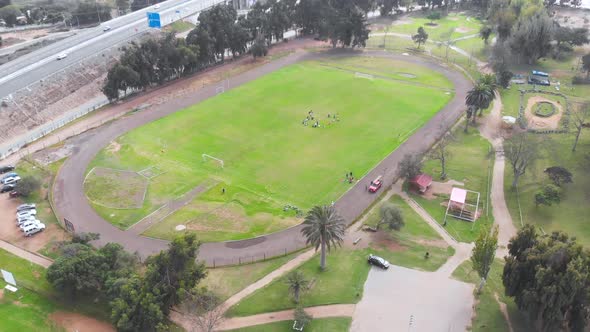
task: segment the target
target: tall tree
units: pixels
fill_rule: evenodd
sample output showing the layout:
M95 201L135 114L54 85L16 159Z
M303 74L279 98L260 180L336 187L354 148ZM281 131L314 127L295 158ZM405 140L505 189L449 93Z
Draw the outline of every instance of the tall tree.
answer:
M479 33L481 39L485 41L483 42L487 45L489 42L489 38L491 35L493 31L493 29L489 26L485 25L481 27Z
M473 268L479 274L481 281L476 292L480 293L486 283L492 264L493 264L497 247L498 235L498 226L496 225L491 232L484 228L480 232L472 251L471 260Z
M309 283L304 274L298 270L290 272L287 276L285 281L289 287L289 291L292 295L295 303L299 304L300 300L300 296L302 292L304 292Z
M200 245L194 233L187 233L182 236L175 238L169 245L168 249L148 258L146 262L147 266L145 277L145 283L147 288L156 291L162 304L162 310L166 315L172 306L178 304L181 299L179 295L188 292L196 286L200 280L206 276L205 266L201 263L196 262L197 253Z
M525 133L514 134L513 136L505 140L504 145L504 155L511 165L513 173L512 189L516 189L520 177L525 174L527 169L537 160L539 155L538 142L536 142Z
M428 38L428 35L422 26L420 26L417 31L417 34L413 35L412 36L412 40L417 44L419 49L422 44L425 44Z
M581 105L580 109L576 110L572 115L572 121L576 130L576 134L573 146L571 151L575 152L582 130L582 129L590 127L590 125L587 121L588 114L590 111L590 103L585 103Z
M447 160L451 157L451 153L448 148L450 144L456 141L454 137L451 132L445 132L433 148L429 151L429 159L436 160L440 161L441 171L440 178L444 180L447 176L446 170Z
M320 266L323 271L326 267L326 250L331 250L332 247L340 246L344 238L346 226L343 218L338 214L333 206L314 206L308 213L305 218L301 232L305 236L307 244L314 245L316 252L320 247L321 251Z
M406 154L402 159L399 164L398 169L398 174L399 176L408 180L418 175L422 172L423 163L422 162L423 156L419 154Z
M525 225L509 243L509 254L506 258L502 279L505 287L506 295L513 297L519 309L528 314L535 326L535 331L559 331L563 330L582 331L588 323L588 314L590 302L590 260L587 253L581 245L577 244L575 238L570 238L566 233L556 232L549 235L539 236L532 225Z
M582 57L582 69L586 72L586 76L587 78L590 77L590 52Z
M181 307L185 313L184 317L185 317L189 320L196 331L203 332L211 332L215 331L224 318L225 309L220 298L212 292L205 289L199 289L188 294L182 303Z
M396 230L398 231L405 225L403 215L401 210L398 206L394 204L389 202L384 202L381 206L379 211L380 219L376 226L377 231L381 225L387 225L390 230Z
M466 98L465 100L469 110L472 112L471 117L473 123L475 123L476 115L477 111L485 109L489 107L494 98L494 94L488 85L480 81L473 88L467 92Z
M538 59L546 55L551 49L551 42L553 34L554 23L545 10L538 10L532 17L521 16L512 29L510 44L513 52L520 57L524 58L530 66Z

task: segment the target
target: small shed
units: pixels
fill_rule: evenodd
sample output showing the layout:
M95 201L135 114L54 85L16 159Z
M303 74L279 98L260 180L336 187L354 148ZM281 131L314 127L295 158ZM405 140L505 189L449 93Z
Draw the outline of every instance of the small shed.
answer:
M509 116L503 116L502 119L502 126L505 128L513 128L516 123L517 119L515 117Z
M431 186L432 182L432 178L430 175L426 174L419 174L411 179L410 182L411 186L421 193L423 193Z

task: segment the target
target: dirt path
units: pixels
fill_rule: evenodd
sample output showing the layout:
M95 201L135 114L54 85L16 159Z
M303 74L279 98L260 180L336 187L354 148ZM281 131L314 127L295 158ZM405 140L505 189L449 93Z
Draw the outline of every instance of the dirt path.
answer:
M269 323L280 321L291 320L293 319L293 310L287 310L283 311L275 312L242 317L229 318L222 322L216 330L222 331ZM333 305L310 307L305 308L305 311L315 319L317 318L340 317L350 317L353 315L356 305L352 304L337 304Z
M496 152L496 154L493 168L491 190L490 196L492 207L493 215L495 222L499 227L498 243L499 247L496 253L497 257L503 257L508 254L507 245L509 241L517 232L506 204L504 193L504 180L505 160L503 152L503 139L501 135L501 118L502 102L499 94L496 93L491 112L483 118L483 121L480 127L480 134L490 142Z
M504 302L500 301L499 297L497 293L494 293L495 300L498 302L500 309L500 310L506 321L508 326L509 332L513 332L512 322L511 321L508 313L506 304Z
M48 258L42 256L25 250L15 246L7 242L0 240L0 248L5 250L21 258L25 259L30 262L34 263L43 267L47 268L54 262Z
M52 313L48 318L55 322L58 326L63 328L68 332L116 332L115 328L110 324L106 322L100 321L94 318L71 312L57 311L59 312Z

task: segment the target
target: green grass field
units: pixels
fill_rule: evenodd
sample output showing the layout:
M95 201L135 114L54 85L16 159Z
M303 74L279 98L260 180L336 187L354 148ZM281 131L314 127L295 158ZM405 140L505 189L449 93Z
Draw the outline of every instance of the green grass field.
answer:
M493 158L489 153L491 148L489 142L481 136L475 129L471 128L468 134L464 134L462 128L458 128L454 131L455 141L449 145L450 157L447 162L447 180L451 179L456 181L463 182L465 189L479 192L481 196L479 208L482 212L482 216L473 223L449 217L447 221L446 230L457 240L463 242L471 242L476 239L482 227L487 228L493 223L492 208L488 203L490 172L493 165ZM430 200L416 194L410 194L438 223L443 224L446 207L440 204L448 202L449 195L439 195L434 199ZM433 176L434 181L440 181L441 166L439 160L426 160L422 171Z
M305 326L304 331L309 332L326 332L330 331L339 332L348 331L350 327L352 319L345 317L338 317L332 318L313 319L311 323ZM228 331L232 332L292 332L293 320L284 321L247 327Z
M144 126L117 139L120 150L104 149L90 165L137 171L154 165L166 172L151 180L144 205L141 209L116 210L94 205L99 214L121 228L126 228L170 200L183 194L202 183L214 181L217 185L148 231L145 235L169 239L175 235L174 226L185 223L189 229L200 231L201 240L212 241L246 238L285 228L300 222L293 211L283 211L283 205L290 204L305 210L316 204L328 204L351 187L344 179L345 172L353 171L356 177L362 176L399 145L414 130L420 127L452 98L451 85L442 75L408 63L392 62L386 67L382 61L368 61L359 58L334 60L329 62L306 62L284 68L248 84ZM301 124L311 109L320 121L321 129ZM374 73L382 69L385 77L370 79L356 77L356 72ZM225 160L223 170L216 161L203 161L203 153ZM339 122L327 115L338 114ZM407 77L398 73L411 74L416 77Z
M393 32L409 34L416 34L418 28L422 26L429 35L429 39L440 41L444 41L475 34L478 34L482 23L478 18L461 13L451 13L448 15L443 17L439 20L434 20L435 26L430 25L431 21L426 18L424 14L417 12L411 15L408 22L395 22L389 27L389 31Z

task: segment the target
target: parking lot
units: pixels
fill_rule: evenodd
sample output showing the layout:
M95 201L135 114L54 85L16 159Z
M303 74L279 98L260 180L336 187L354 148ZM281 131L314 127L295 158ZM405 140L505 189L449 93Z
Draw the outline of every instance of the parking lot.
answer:
M423 272L392 265L388 270L372 267L364 287L364 294L362 299L357 305L353 318L351 332L369 331L376 332L382 331L451 332L466 331L471 322L474 301L473 294L473 285L454 280L441 273L433 272Z

